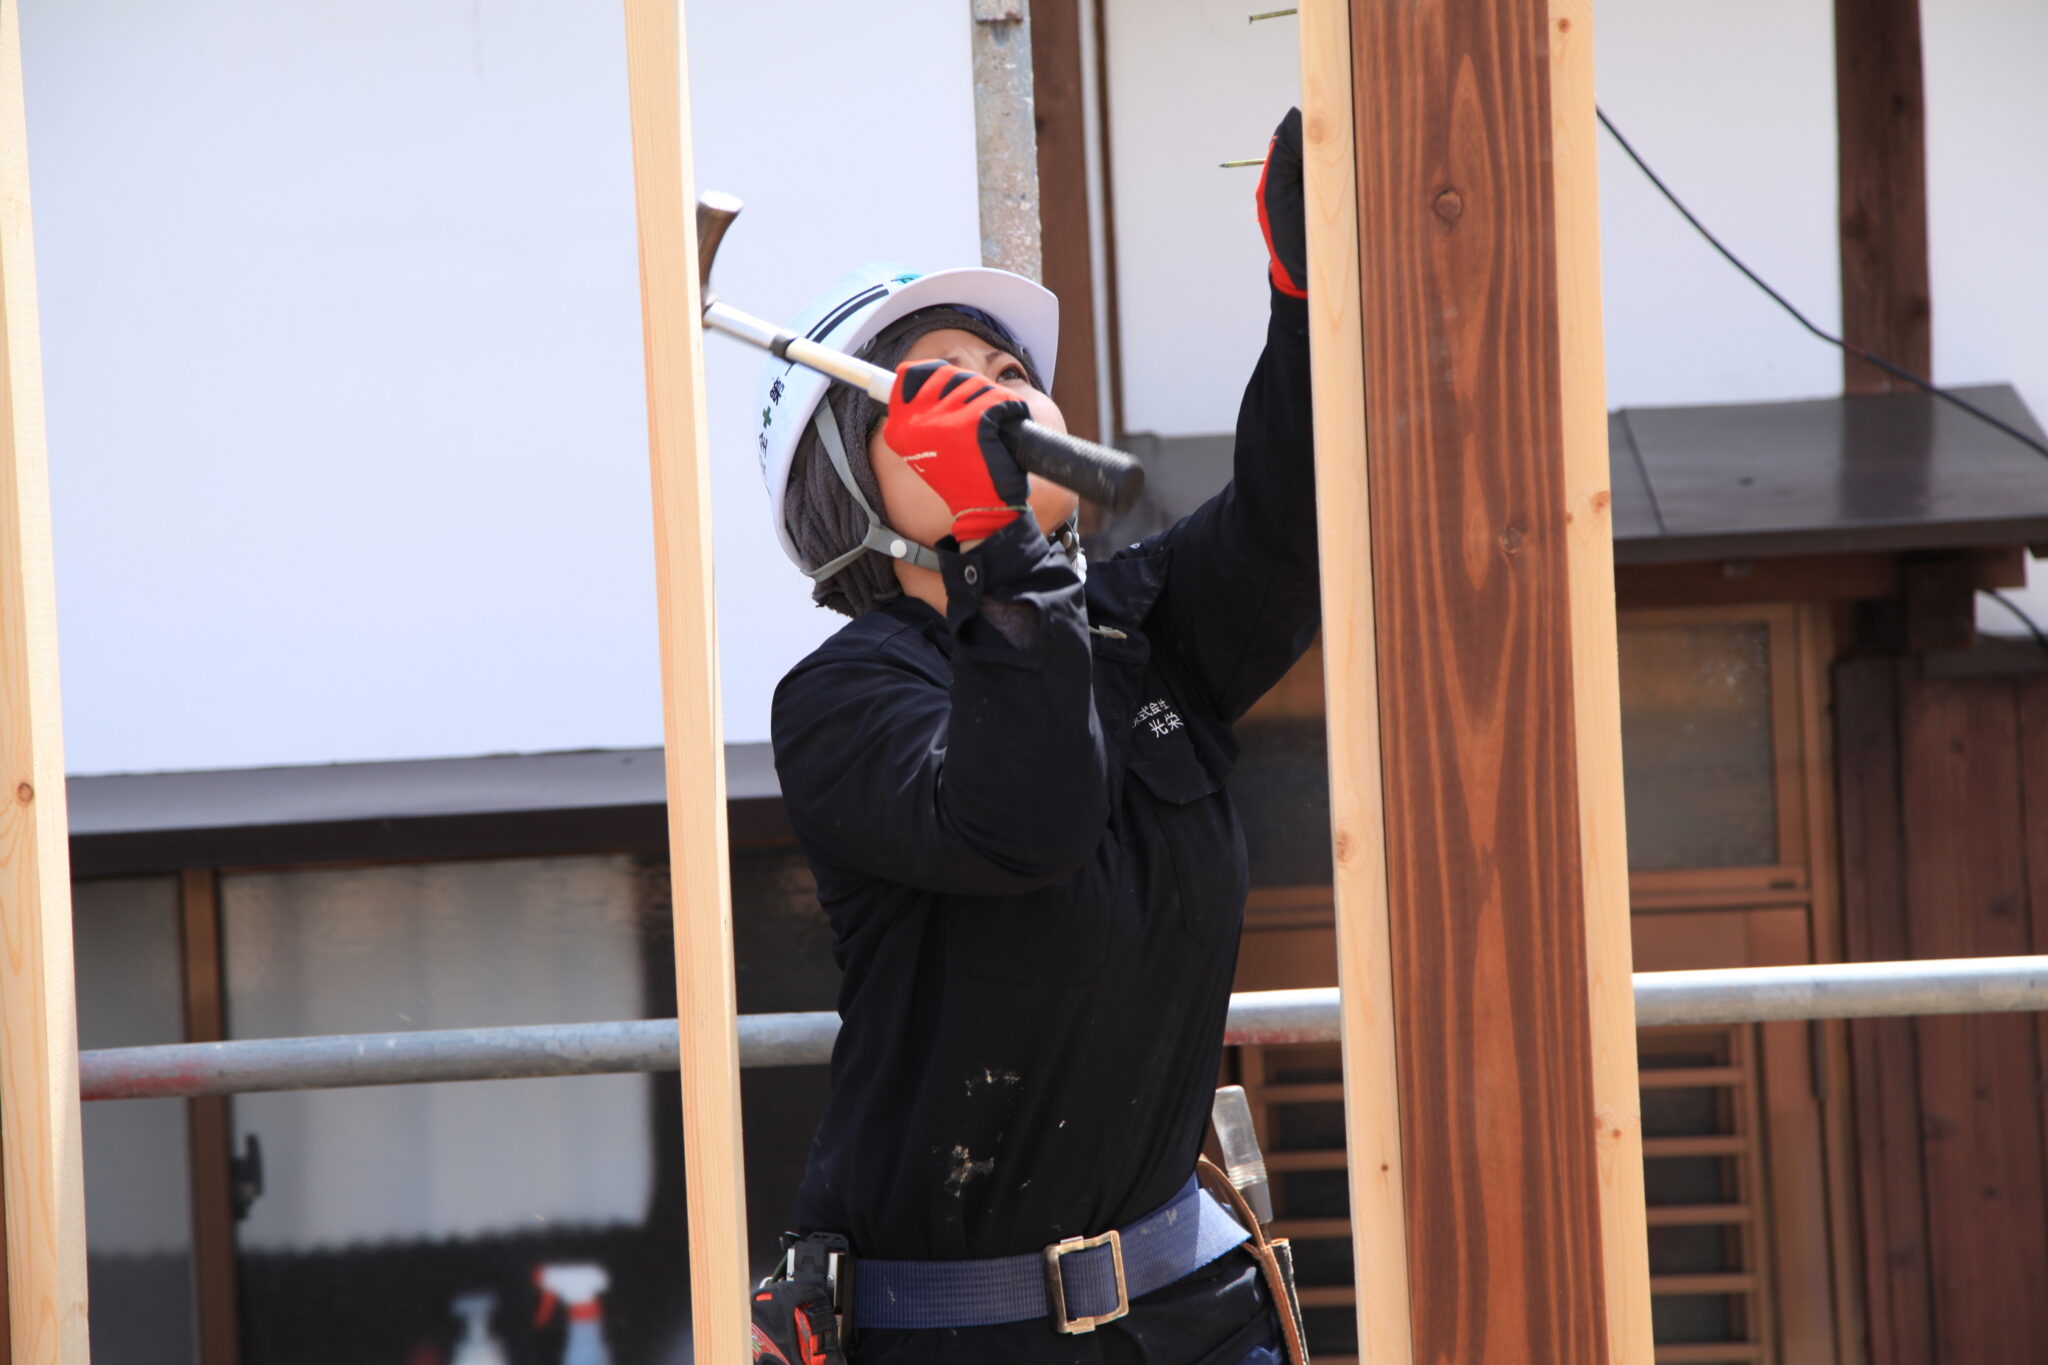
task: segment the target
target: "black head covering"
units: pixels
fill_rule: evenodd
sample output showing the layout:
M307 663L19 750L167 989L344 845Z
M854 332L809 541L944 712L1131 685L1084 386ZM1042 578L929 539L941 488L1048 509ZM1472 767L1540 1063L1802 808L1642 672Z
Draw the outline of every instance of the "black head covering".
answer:
M812 426L807 425L795 451L784 497L784 520L793 544L808 565L824 564L860 543L868 528L868 518L845 487ZM930 332L949 328L965 331L1019 359L1034 387L1044 388L1034 360L995 319L977 309L946 305L919 310L887 326L861 352L861 359L893 371L916 341ZM869 439L886 415L886 408L862 391L834 383L825 396L845 448L848 464L863 498L879 517L887 515L868 454ZM814 602L855 618L902 594L890 557L872 550L813 587Z

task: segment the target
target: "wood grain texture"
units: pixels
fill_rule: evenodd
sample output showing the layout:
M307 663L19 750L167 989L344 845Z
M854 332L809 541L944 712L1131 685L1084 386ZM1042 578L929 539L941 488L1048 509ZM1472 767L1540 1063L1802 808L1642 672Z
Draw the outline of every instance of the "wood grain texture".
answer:
M1648 1362L1653 1354L1639 1080L1632 977L1631 925L1620 718L1617 622L1600 271L1592 0L1549 0L1551 141L1554 184L1560 406L1579 830L1592 1047L1593 1110L1589 1120L1596 1147L1609 1359Z
M2048 1297L2040 1292L2041 1269L2048 1264L2048 1203L2044 1203L2042 1126L2034 1022L2024 1015L1930 1016L1916 1020L1936 1360L1990 1365L2048 1360ZM1903 824L1911 839L1906 876L1911 957L1931 958L2024 954L2030 950L2021 819L2018 716L2012 687L2006 682L1919 682L1907 689L1901 716Z
M699 1361L740 1361L751 1356L733 948L713 584L709 450L705 422L701 314L683 19L680 0L626 0L626 42L647 387L679 1020L694 1349Z
M1915 373L1928 376L1932 366L1925 165L1925 123L1918 0L1834 0L1838 144L1839 230L1844 339ZM1910 387L1852 356L1844 355L1845 390L1850 393L1883 393Z
M88 1358L85 1234L66 810L46 457L17 3L0 0L0 1154L3 1158L11 1358L15 1365L82 1365Z
M1388 913L1370 504L1359 279L1359 254L1348 0L1304 0L1300 17L1305 192L1319 540L1324 623L1322 636L1339 980L1342 991L1347 1152L1360 1361L1368 1365L1410 1365L1414 1360L1404 1211L1402 1146Z
M1830 672L1839 648L1832 607L1824 601L1802 602L1797 614L1803 802L1809 824L1810 929L1813 962L1843 962L1835 751ZM1839 1365L1868 1365L1864 1341L1865 1306L1860 1268L1861 1233L1856 1213L1853 1098L1846 1021L1821 1021L1817 1060L1823 1069L1817 1080L1825 1155L1825 1200L1828 1222L1834 1325Z
M1566 348L1560 281L1587 282L1559 259L1557 177L1548 8L1478 0L1392 6L1353 0L1351 12L1370 501L1391 935L1414 1355L1434 1363L1612 1360L1610 1329L1598 1139L1586 869L1581 843L1569 498L1566 407L1583 401L1585 347ZM1595 772L1590 800L1621 800Z
M1098 388L1081 7L1079 0L1035 0L1029 10L1037 139L1042 283L1060 299L1059 362L1052 393L1072 433L1094 441L1103 441Z
M1756 1030L1763 1067L1763 1137L1770 1175L1772 1261L1778 1286L1773 1309L1782 1359L1795 1365L1833 1365L1837 1360L1829 1237L1827 1185L1820 1109L1812 1066L1816 1053L1814 1023L1792 1021L1761 1024ZM1747 930L1753 965L1791 965L1813 961L1807 913L1794 909L1749 913Z
M186 1101L191 1182L193 1278L196 1302L196 1328L199 1365L237 1365L239 1355L238 1291L232 1185L232 1130L228 1096L205 1096ZM228 1038L217 873L212 869L188 869L180 875L180 914L185 1042L218 1042Z
M2023 784L2022 805L2031 952L2048 955L2048 677L2014 681L2022 736L2020 760ZM2048 1076L2048 1013L2038 1013L2034 1017L2036 1054L2044 1074ZM2038 1088L2044 1137L2048 1137L2048 1083Z
M1926 1242L1926 1213L1919 1113L1917 1036L1911 1020L1860 1020L1850 1026L1867 1339L1871 1365L1919 1365L1932 1359L1932 1305ZM1904 833L1900 825L1899 665L1887 658L1864 658L1842 664L1835 669L1836 768L1840 807L1841 886L1845 956L1852 961L1899 961L1910 956L1904 882Z

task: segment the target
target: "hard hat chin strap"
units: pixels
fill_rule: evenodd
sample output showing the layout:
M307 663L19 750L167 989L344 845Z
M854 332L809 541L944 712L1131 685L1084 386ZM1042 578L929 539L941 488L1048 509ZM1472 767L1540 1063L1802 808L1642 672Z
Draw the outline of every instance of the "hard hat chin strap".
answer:
M813 417L813 426L841 482L869 522L861 542L823 565L802 571L815 582L824 582L870 550L937 572L943 567L936 550L890 530L865 498L851 470L845 447L829 403L821 403ZM1086 560L1078 540L1078 510L1050 537L1065 551L1083 582L1086 578Z
M802 571L815 582L823 582L870 550L938 573L943 566L935 550L890 530L862 493L852 472L846 450L829 402L821 402L813 417L813 426L841 482L869 521L861 543L818 567Z

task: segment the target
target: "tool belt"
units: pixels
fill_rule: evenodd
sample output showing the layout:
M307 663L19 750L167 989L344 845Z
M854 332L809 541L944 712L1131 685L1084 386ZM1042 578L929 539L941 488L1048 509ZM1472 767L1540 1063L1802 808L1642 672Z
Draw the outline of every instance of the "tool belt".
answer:
M1204 1188L1226 1203L1251 1231L1245 1248L1261 1268L1280 1323L1284 1343L1291 1365L1309 1365L1290 1241L1285 1238L1269 1239L1243 1195L1208 1157L1198 1158L1197 1174Z
M913 1329L981 1326L1050 1318L1057 1333L1084 1333L1125 1316L1131 1300L1171 1283L1212 1262L1245 1241L1250 1234L1191 1176L1178 1194L1163 1207L1129 1225L1092 1237L1071 1237L1037 1252L1007 1257L944 1262L860 1260L852 1297L853 1319L860 1328Z
M1033 1254L961 1261L889 1261L845 1256L840 1238L787 1239L792 1249L784 1277L765 1282L754 1296L757 1360L789 1359L791 1365L836 1364L857 1330L976 1327L1048 1318L1057 1333L1084 1334L1127 1315L1132 1300L1177 1281L1239 1247L1246 1248L1263 1272L1294 1365L1307 1365L1288 1243L1268 1240L1242 1197L1206 1158L1173 1200L1132 1224L1092 1237L1071 1237ZM824 1320L835 1308L840 1315L833 1341L825 1341ZM763 1334L785 1350L763 1350Z

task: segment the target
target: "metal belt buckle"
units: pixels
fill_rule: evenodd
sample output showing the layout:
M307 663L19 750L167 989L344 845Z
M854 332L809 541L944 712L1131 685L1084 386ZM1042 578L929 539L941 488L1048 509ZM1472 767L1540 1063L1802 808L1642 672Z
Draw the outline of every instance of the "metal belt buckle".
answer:
M1076 1334L1091 1332L1101 1325L1124 1317L1129 1312L1129 1297L1119 1230L1112 1230L1094 1237L1071 1237L1044 1249L1048 1290L1054 1327L1059 1333ZM1110 1249L1118 1300L1113 1311L1091 1316L1069 1317L1067 1310L1061 1259L1067 1255L1105 1246Z

